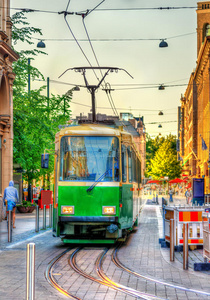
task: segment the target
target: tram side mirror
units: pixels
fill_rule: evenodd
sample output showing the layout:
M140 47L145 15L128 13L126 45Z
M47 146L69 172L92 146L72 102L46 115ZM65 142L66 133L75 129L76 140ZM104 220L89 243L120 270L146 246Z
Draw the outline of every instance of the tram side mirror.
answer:
M49 167L49 154L42 154L41 157L41 168L43 168L48 169Z

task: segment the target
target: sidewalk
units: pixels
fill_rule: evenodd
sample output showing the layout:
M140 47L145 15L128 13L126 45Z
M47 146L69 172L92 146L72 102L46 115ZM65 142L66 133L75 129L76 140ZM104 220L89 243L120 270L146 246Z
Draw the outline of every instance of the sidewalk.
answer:
M16 228L12 230L12 242L8 244L8 237L7 222L8 221L4 220L0 223L0 250L4 249L8 246L12 244L26 239L30 237L36 236L43 232L47 230L51 230L49 227L49 209L46 210L46 225L47 229L43 231L43 210L39 209L39 232L35 233L36 215L36 211L35 211L31 213L16 213L16 219L15 224Z

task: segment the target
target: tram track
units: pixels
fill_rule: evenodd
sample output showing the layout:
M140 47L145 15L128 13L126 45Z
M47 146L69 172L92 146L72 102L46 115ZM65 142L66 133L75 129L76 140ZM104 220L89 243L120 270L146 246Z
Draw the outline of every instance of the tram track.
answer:
M136 272L130 269L121 263L118 258L117 254L122 245L122 242L115 247L115 248L112 253L112 260L115 265L125 271L137 277L159 284L176 289L178 289L186 292L190 292L207 296L210 296L210 293L194 289L187 288L177 285L158 280L154 278L149 277Z
M109 249L104 249L104 251L98 257L95 264L97 274L102 279L98 279L86 273L78 267L77 263L76 262L76 257L78 253L82 250L81 248L77 248L71 255L69 259L69 265L78 273L82 276L93 281L98 283L104 285L121 292L139 299L152 300L154 299L159 300L164 299L150 294L144 293L117 283L108 278L104 273L102 268L103 260L105 256Z
M106 255L109 250L108 248L103 249L102 253L99 254L95 262L95 266L96 272L100 279L97 278L87 273L80 268L77 263L77 256L81 251L85 251L85 249L78 247L69 255L68 259L68 263L71 268L78 274L92 281L97 283L108 287L126 294L133 297L137 299L152 300L162 300L166 298L161 298L147 293L141 292L115 282L110 279L104 274L103 267L103 261ZM51 260L46 269L45 274L46 279L50 285L54 288L60 293L68 297L69 298L73 299L82 300L75 296L62 287L57 281L54 277L54 268L57 263L67 254L73 249L67 249L61 253Z
M66 290L62 288L63 287L59 285L55 279L53 275L53 268L58 261L62 258L63 258L64 255L68 253L71 249L68 249L63 252L55 257L48 265L46 269L45 276L45 277L51 286L53 287L61 293L69 298L78 300L82 300L81 299L73 295Z
M68 255L68 263L71 268L78 274L92 281L102 285L106 286L115 290L136 298L136 299L155 300L166 299L160 297L139 291L120 284L110 279L105 273L103 269L103 263L110 248L101 249L100 253L97 258L94 264L96 272L99 278L97 278L89 274L82 270L77 261L78 259L78 253L89 250L79 247L74 250L72 249L67 249L58 255L51 261L47 267L45 272L45 276L50 285L57 289L61 293L69 298L73 299L82 300L69 292L60 285L59 284L54 277L53 270L56 264L69 252L72 250L74 251ZM162 285L172 288L205 296L210 296L210 293L204 291L193 289L188 288L170 283L163 281L158 280L154 278L143 275L132 270L124 265L118 258L118 252L122 245L120 242L113 250L111 254L111 259L114 264L120 269L129 273L139 278Z

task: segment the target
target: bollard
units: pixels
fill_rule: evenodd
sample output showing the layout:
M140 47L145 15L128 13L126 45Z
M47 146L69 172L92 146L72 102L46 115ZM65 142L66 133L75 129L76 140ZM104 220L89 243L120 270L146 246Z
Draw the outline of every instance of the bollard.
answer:
M174 261L174 219L170 219L170 261Z
M188 223L184 223L183 226L183 269L186 270L188 269L188 229L189 225Z
M35 243L31 243L27 244L27 253L26 270L26 300L34 300L35 298Z
M46 205L44 205L43 210L43 229L46 229Z
M53 208L52 204L50 204L49 211L49 225L50 229L52 226L52 206Z
M36 218L35 231L38 232L39 232L39 207L37 204L36 209Z
M9 210L8 213L8 218L7 222L8 228L8 242L12 242L12 211Z
M163 219L163 237L165 240L165 205L163 204L164 202L164 198L162 198L162 205Z

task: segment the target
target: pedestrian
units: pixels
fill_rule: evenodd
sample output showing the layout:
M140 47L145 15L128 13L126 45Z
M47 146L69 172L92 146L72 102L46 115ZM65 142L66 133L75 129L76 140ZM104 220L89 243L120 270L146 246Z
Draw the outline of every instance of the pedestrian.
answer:
M18 192L16 188L14 186L14 181L11 180L9 183L9 186L6 188L5 189L3 198L4 204L7 204L7 208L8 212L10 209L12 212L12 214L13 228L17 228L15 226L15 218L16 202L19 201Z
M169 199L170 202L173 202L173 190L171 188L169 191L170 198Z
M186 200L186 204L189 204L191 196L191 194L189 190L187 188L186 194L185 192Z

